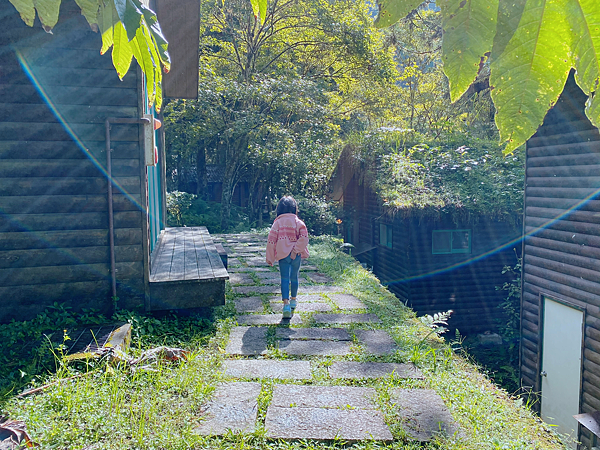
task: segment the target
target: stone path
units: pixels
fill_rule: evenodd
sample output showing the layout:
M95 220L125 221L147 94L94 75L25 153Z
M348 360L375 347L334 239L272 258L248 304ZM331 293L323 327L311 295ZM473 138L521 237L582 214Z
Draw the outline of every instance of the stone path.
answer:
M225 351L228 356L223 366L223 375L227 381L218 385L211 400L205 406L197 432L206 435L222 435L232 431L236 433L250 433L263 426L267 437L275 439L306 439L325 440L342 439L349 442L364 440L394 441L389 425L400 426L405 432L400 434L416 441L427 441L439 433L452 435L460 432L450 413L439 396L430 389L404 389L389 387L385 384L378 387L344 386L356 380L376 386L380 378L423 379L423 375L413 364L382 362L380 358L398 358L398 345L386 331L380 329L381 319L368 311L368 306L355 296L347 293L328 276L318 272L318 267L302 267L297 309L291 319L282 319L282 298L273 295L280 292L278 271L265 263L264 251L266 244L266 236L242 235L214 235L214 240L221 243L230 256L230 283L235 296L234 301L238 325L232 328ZM276 384L260 382L273 379L281 380ZM328 379L337 381L332 385L323 385ZM302 379L303 385L292 384ZM272 398L264 406L264 398Z

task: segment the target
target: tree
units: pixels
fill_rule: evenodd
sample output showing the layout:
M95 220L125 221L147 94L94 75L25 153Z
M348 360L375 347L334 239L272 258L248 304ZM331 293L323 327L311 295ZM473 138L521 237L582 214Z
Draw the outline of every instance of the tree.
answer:
M548 111L557 101L571 69L575 69L575 80L587 96L586 115L596 127L600 126L600 99L596 94L600 81L600 3L595 0L437 0L441 10L444 35L442 47L444 71L450 81L451 101L457 101L467 90L482 70L489 66L493 100L496 110L495 118L500 134L501 142L506 143L506 152L512 152L534 134ZM391 25L421 5L422 0L378 0L379 13L375 23L379 28Z
M373 114L383 102L381 92L392 89L395 71L391 53L383 48L381 33L369 26L371 22L368 9L364 3L346 0L329 3L319 0L274 0L256 17L246 0L217 1L210 0L203 2L206 20L202 27L201 42L201 83L198 102L178 102L168 107L167 126L185 115L181 110L195 111L191 126L205 144L208 151L215 150L214 159L227 166L223 186L222 227L226 230L233 191L242 176L249 176L258 188L266 183L270 190L311 185L320 177L300 173L298 168L315 167L309 160L330 161L316 155L333 155L323 149L335 142L344 122L359 114ZM295 166L288 165L286 161L295 161Z
M102 33L102 55L112 47L112 61L120 80L127 74L134 56L145 75L150 106L155 103L156 109L160 110L162 103L162 76L161 65L167 73L170 68L170 58L167 50L168 44L163 35L155 13L137 0L75 0L93 31ZM36 13L45 31L49 33L58 22L61 0L9 0L19 13L23 21L30 27L34 25Z

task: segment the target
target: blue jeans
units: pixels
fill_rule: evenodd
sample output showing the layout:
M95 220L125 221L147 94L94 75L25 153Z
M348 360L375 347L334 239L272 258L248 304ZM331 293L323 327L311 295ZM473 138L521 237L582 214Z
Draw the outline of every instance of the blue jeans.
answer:
M295 259L292 260L290 254L279 261L280 274L281 278L281 287L282 299L286 300L290 298L290 283L291 285L291 297L296 297L297 295L299 285L298 276L301 264L301 259L300 255L296 255Z

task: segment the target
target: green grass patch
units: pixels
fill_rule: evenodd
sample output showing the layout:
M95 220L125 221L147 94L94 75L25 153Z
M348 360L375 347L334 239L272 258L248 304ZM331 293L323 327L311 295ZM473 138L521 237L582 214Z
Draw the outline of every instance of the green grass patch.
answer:
M392 355L381 357L366 355L355 345L356 352L346 357L311 357L313 379L294 384L370 386L377 390L379 407L387 419L396 442L387 444L366 441L352 444L341 441L325 442L304 441L288 442L266 439L264 420L276 381L260 380L262 387L258 402L257 431L248 435L231 433L221 437L199 437L194 430L201 420L205 405L218 383L224 379L221 367L230 330L235 324L234 294L229 285L226 291L227 305L216 309L212 322L195 316L186 318L171 316L160 319L123 312L120 318L133 324L132 356L159 345L178 346L189 351L188 357L177 362L160 362L133 370L126 364L100 360L88 364L70 365L63 361L60 352L49 353L47 365L31 369L35 373L26 382L12 383L14 390L3 398L2 413L25 422L30 435L42 448L97 449L230 449L238 450L287 449L325 450L342 449L458 449L548 449L563 448L560 440L516 398L499 388L485 375L427 327L370 273L351 257L339 251L340 241L328 237L312 238L310 262L334 279L335 283L367 304L367 312L379 314L382 324L344 326L350 331L360 328L383 329L391 335L400 349ZM390 389L397 388L433 388L443 399L462 431L461 435L443 438L424 444L412 442L398 421L396 408L390 401ZM426 376L424 380L404 380L390 377L374 380L331 380L326 370L335 360L414 362ZM28 387L50 385L39 394L18 398L15 394L24 388L26 383ZM284 353L273 349L266 358L288 358ZM274 327L270 327L269 344L274 345Z

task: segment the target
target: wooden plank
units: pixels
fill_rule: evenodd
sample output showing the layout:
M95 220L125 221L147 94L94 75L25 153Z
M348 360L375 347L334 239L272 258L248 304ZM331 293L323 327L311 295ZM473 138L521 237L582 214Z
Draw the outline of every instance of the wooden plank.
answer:
M93 212L91 213L82 213L65 215L61 214L18 214L7 216L0 216L0 233L7 232L18 232L27 231L31 232L40 231L70 230L93 229L99 229L108 228L108 215L104 212ZM123 212L115 212L114 217L115 228L130 228L141 227L141 212L137 211L127 211Z
M540 197L527 197L526 198L526 206L533 206L553 208L574 209L588 211L600 212L600 201L596 200L587 200L583 202L579 199L550 198Z
M54 248L93 247L108 245L108 229L101 229L99 230L79 230L57 231L42 231L34 233L24 232L0 233L0 248L3 250L20 250ZM115 229L115 243L117 246L126 245L136 245L141 243L141 229L137 228L122 229Z
M175 233L170 233L166 230L160 242L159 250L155 260L152 265L150 281L155 282L168 281L171 265L172 264L175 241Z
M50 142L38 141L23 141L19 140L9 141L4 141L0 140L0 159L84 159L92 157L103 163L105 159L105 142L101 141L87 141L84 148L74 141L54 141ZM139 143L122 141L111 142L111 147L113 148L112 159L139 159L140 153Z
M58 86L79 87L111 88L122 89L137 89L137 78L134 71L128 72L123 81L119 80L117 73L114 69L68 69L57 67L44 67L43 70L36 70L39 68L34 68L36 77L43 86L48 87ZM4 84L23 85L27 85L31 84L31 80L19 65L10 66L6 64L3 69L3 76Z
M62 86L52 86L45 89L45 93L49 98L53 105L78 105L101 106L128 106L133 107L137 105L137 91L133 89ZM0 83L0 95L4 103L44 104L44 101L36 89L33 85L20 85L4 84Z
M105 126L102 124L87 124L64 122L68 125L68 129L63 123L53 123L18 121L20 122L0 122L0 140L6 140L13 141L17 140L28 141L67 141L74 140L73 135L83 142L94 141L105 141ZM139 133L137 124L117 124L111 126L111 142L126 141L135 142L139 142Z
M228 273L224 266L211 238L206 227L200 227L203 238L213 272L214 278L228 278Z
M54 195L52 196L22 196L0 197L0 208L6 214L50 213L73 213L103 211L107 211L107 204L106 195L95 196L77 195ZM141 199L139 194L130 195L114 194L113 199L113 205L114 211L124 211L139 210L139 207Z
M558 136L541 136L535 135L527 141L528 148L542 147L556 145L563 145L579 143L584 143L590 141L596 141L600 140L598 130L593 129L577 132L572 132L556 135Z
M105 177L71 177L67 178L59 177L38 177L34 178L0 178L0 196L12 196L63 195L105 195L107 191L107 181ZM119 177L114 180L129 193L139 194L140 190L140 181L139 177Z
M206 247L205 236L201 229L195 227L194 231L195 241L197 246L196 248L196 252L198 260L198 275L199 279L210 279L214 278L212 267Z
M198 279L199 274L199 270L197 256L196 247L201 245L201 243L195 242L193 230L189 230L192 232L187 232L183 233L184 245L184 253L183 257L184 261L184 275L183 279L187 280Z
M547 187L526 187L526 195L536 197L557 198L562 198L581 199L596 197L600 192L597 187L587 188L579 188L563 187L559 188ZM600 169L599 165L597 169Z
M95 163L88 159L74 160L0 160L0 178L33 178L40 177L44 178L53 177L65 177L69 178L86 177L90 177L95 178L102 177L102 172ZM112 168L113 177L132 177L139 176L139 159L118 159L113 161Z
M569 243L580 245L584 245L596 247L600 247L600 236L594 236L586 234L563 231L557 230L526 226L525 231L527 234L534 233L536 237L559 241Z
M568 144L550 145L539 147L532 147L528 146L527 151L527 155L531 157L558 155L571 155L585 153L600 152L600 141L587 141L574 144Z
M87 124L101 124L103 127L107 117L118 117L137 118L138 114L137 108L129 106L96 106L92 108L85 105L55 105L57 111L60 115L59 119L46 104L38 104L8 103L4 102L0 104L0 121L8 123L52 123Z
M600 165L584 165L580 166L564 166L542 167L535 167L527 168L527 177L571 177L575 176L594 177L599 173Z
M528 177L527 182L527 186L532 187L552 187L557 188L566 187L581 188L600 187L600 177L594 176L588 177Z
M173 254L173 259L171 265L169 276L169 281L175 281L184 280L185 272L185 235L181 228L175 228L173 232L175 236L175 240Z
M77 68L98 69L110 70L112 67L112 60L109 56L99 57L98 50L101 45L100 42L96 50L75 49L71 48L51 48L28 47L20 45L18 50L23 58L30 67L38 68L49 67L59 67L67 69ZM3 62L7 56L0 54L0 62ZM95 38L100 40L100 35Z
M525 258L536 257L551 261L558 263L565 264L569 267L577 267L597 272L598 276L596 280L600 278L600 260L595 258L584 257L573 255L568 253L530 246L526 246Z
M578 210L570 211L557 208L543 208L528 206L526 209L526 214L528 217L532 217L552 219L559 218L562 220L587 223L600 223L600 213L591 211L584 211Z
M540 277L532 274L528 271L524 275L524 288L534 294L538 294L542 292L549 295L553 295L559 298L565 298L570 300L579 306L586 308L586 302L596 306L600 306L600 296L574 287L565 285L555 281L548 280L544 277Z
M596 247L584 246L582 245L548 239L535 237L532 236L525 239L525 253L534 248L539 249L536 251L544 251L540 249L547 249L553 252L553 254L560 253L567 255L574 255L586 259L584 258L600 259L600 249Z
M592 153L573 154L569 153L555 156L545 156L533 157L530 152L528 155L527 162L528 167L541 167L564 166L575 166L592 164L596 165L600 164L600 152L594 152Z

